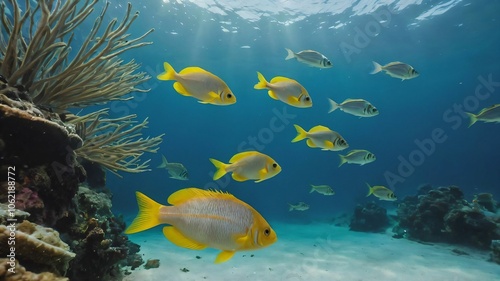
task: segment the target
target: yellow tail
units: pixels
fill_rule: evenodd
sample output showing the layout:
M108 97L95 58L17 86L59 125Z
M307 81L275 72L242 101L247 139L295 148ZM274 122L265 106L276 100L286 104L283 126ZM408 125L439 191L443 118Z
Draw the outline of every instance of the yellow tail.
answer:
M303 128L298 125L294 124L294 126L297 131L297 136L291 141L293 142L297 142L302 140L306 138L307 137L307 133Z
M212 158L208 159L213 163L217 170L214 175L213 178L213 180L217 180L223 176L227 173L226 168L227 164Z
M466 112L466 113L469 117L470 119L470 123L468 127L470 127L477 122L478 118L477 120L477 116L471 113Z
M257 72L259 81L255 86L254 84L254 89L266 89L268 83L263 75L259 72Z
M151 228L156 226L160 224L159 216L160 208L163 206L152 199L140 192L136 192L136 196L139 209L138 215L137 216L129 227L125 230L125 234L131 234L143 231Z
M371 186L367 183L365 184L368 186L369 190L367 195L365 196L367 197L371 195L372 193L373 195L373 190Z
M169 64L170 63L164 62L164 66L165 72L162 73L157 76L157 79L162 80L176 80L175 77L176 72L175 72L174 68Z

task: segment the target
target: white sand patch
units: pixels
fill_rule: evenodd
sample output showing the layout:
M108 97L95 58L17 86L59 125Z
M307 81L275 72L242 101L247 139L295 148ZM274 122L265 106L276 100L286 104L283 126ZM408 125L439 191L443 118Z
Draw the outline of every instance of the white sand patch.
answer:
M458 255L450 251L459 246L435 245L426 245L404 239L394 239L388 234L374 234L354 232L328 224L317 224L297 225L271 223L278 234L278 242L265 249L236 253L234 258L223 264L213 264L218 251L213 249L195 251L176 247L163 237L160 227L129 237L132 241L141 245L141 253L144 259L160 259L160 267L156 269L137 269L123 280L145 281L160 280L193 280L242 281L246 280L259 281L323 281L328 280L337 281L371 281L375 280L394 281L459 281L498 280L500 273L500 266L487 261L488 253L469 249L460 248L471 255ZM181 268L186 268L190 272L182 272ZM200 255L201 259L195 257Z

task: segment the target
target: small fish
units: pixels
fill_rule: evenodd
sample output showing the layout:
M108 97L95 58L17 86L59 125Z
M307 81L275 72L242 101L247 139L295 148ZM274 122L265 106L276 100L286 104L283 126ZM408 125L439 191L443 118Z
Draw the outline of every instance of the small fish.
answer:
M260 72L257 72L259 81L254 87L254 89L268 89L268 95L275 100L279 100L285 103L295 107L302 108L307 108L312 106L312 100L308 93L306 89L296 81L292 79L284 77L278 76L273 78L269 83Z
M327 57L320 53L316 51L310 50L305 50L298 52L300 53L295 53L291 50L287 48L285 48L287 52L287 57L284 59L287 60L295 58L300 62L308 65L313 67L324 68L330 68L333 66L331 62Z
M349 147L349 146L343 137L339 133L335 132L324 126L319 125L312 128L307 133L303 128L298 125L294 125L297 131L297 136L291 142L297 142L307 138L307 145L312 148L318 147L324 150L337 151L345 149Z
M177 246L195 250L201 250L208 247L222 250L215 259L215 263L222 263L232 258L236 251L258 249L269 246L277 241L277 235L268 223L254 208L230 194L219 191L212 191L195 188L186 188L177 191L170 195L167 201L171 206L161 205L140 192L136 192L139 209L139 213L130 226L125 230L125 234L132 234L149 229L161 224L170 224L162 229L165 237Z
M166 156L162 155L162 163L156 168L163 168L167 169L169 174L170 174L170 178L176 179L179 180L188 180L189 176L187 170L182 163L169 163L165 157Z
M496 104L486 108L482 109L477 115L470 113L466 113L470 118L470 122L469 127L476 123L478 120L481 121L488 123L492 122L496 123L500 123L500 104Z
M190 67L184 68L181 72L177 73L169 63L164 62L164 67L165 71L157 76L157 79L162 80L177 80L173 85L174 89L181 95L193 97L199 100L199 102L204 104L225 105L235 104L236 98L225 82L213 74L199 67Z
M369 74L375 74L383 70L387 74L392 77L401 79L402 81L408 79L416 78L419 74L413 67L407 64L400 62L391 62L384 66L382 66L376 62L373 62L374 66L374 70Z
M383 186L375 186L371 187L368 183L366 183L369 189L369 191L367 195L367 197L373 194L375 197L379 198L379 200L391 201L395 201L398 199L397 198L393 192L393 191Z
M366 150L352 150L346 155L339 155L340 159L340 162L339 167L346 163L364 165L372 162L376 160L376 158L374 154Z
M334 195L335 193L331 187L327 185L318 185L316 186L311 184L311 188L310 193L312 193L315 191L321 194L326 195Z
M330 110L327 112L330 113L338 109L350 114L360 117L371 117L375 116L379 114L379 112L376 107L375 107L367 101L362 99L347 99L339 105L334 101L332 99L328 99L330 104Z
M297 210L298 211L304 211L309 209L309 205L303 202L299 202L297 205L293 205L289 203L288 202L289 207L289 211Z
M239 153L233 156L229 161L230 164L226 164L220 161L211 158L209 159L217 169L213 177L214 180L219 179L227 173L232 171L232 178L237 181L256 180L255 182L257 183L275 176L276 175L281 172L281 168L279 164L269 156L256 151L248 151Z

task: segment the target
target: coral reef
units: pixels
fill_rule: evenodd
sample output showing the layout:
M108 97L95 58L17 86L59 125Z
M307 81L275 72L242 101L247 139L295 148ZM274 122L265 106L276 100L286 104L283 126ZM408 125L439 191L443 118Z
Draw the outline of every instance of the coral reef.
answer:
M353 217L351 218L351 222L349 226L351 230L355 231L370 232L377 232L384 231L389 224L389 220L386 209L377 205L377 204L373 202L369 202L363 206L358 204L355 209Z
M500 240L493 240L491 244L491 248L490 259L494 262L498 264L500 264Z
M53 272L59 275L64 275L69 267L69 262L75 257L74 253L69 251L69 246L60 239L58 232L50 228L46 228L35 224L26 220L14 226L8 226L0 225L0 245L8 245L8 241L11 232L15 233L15 254L17 259L27 266L28 265L38 271L44 271ZM9 253L6 247L2 247L0 251L0 256L7 256Z
M457 186L448 186L430 190L425 194L417 196L409 196L403 199L399 205L397 211L399 224L394 228L394 232L399 233L406 231L409 239L414 239L429 242L443 242L463 244L483 249L489 249L492 240L500 239L500 216L494 214L490 215L474 202L470 203L464 199L462 191ZM492 201L491 197L488 202Z
M7 204L0 203L0 224L6 224L8 219L10 219L14 221L21 221L29 217L31 215L30 214L24 211L17 209L11 210L13 209L9 208Z
M0 259L0 280L7 281L64 281L68 281L68 278L58 276L50 272L35 273L27 271L25 267L20 265L17 259L11 267L10 263L8 259ZM14 273L7 271L11 268L16 268Z

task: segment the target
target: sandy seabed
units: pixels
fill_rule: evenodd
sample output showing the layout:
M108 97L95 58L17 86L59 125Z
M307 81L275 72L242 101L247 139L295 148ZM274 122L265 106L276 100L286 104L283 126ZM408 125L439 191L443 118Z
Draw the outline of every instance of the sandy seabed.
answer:
M319 223L315 224L294 224L272 223L273 228L278 234L278 241L270 247L253 251L237 252L233 258L226 263L218 264L213 263L218 251L213 249L197 251L177 247L164 238L160 227L130 236L132 241L141 245L141 253L144 259L160 259L160 267L147 270L142 266L123 279L129 281L171 280L176 281L206 280L227 281L331 281L463 281L489 281L500 280L500 265L488 261L489 253L455 245L433 244L423 244L405 239L392 238L391 233L375 234L349 231L348 228ZM451 250L456 249L464 251L470 255L459 255ZM182 269L190 270L185 273Z

